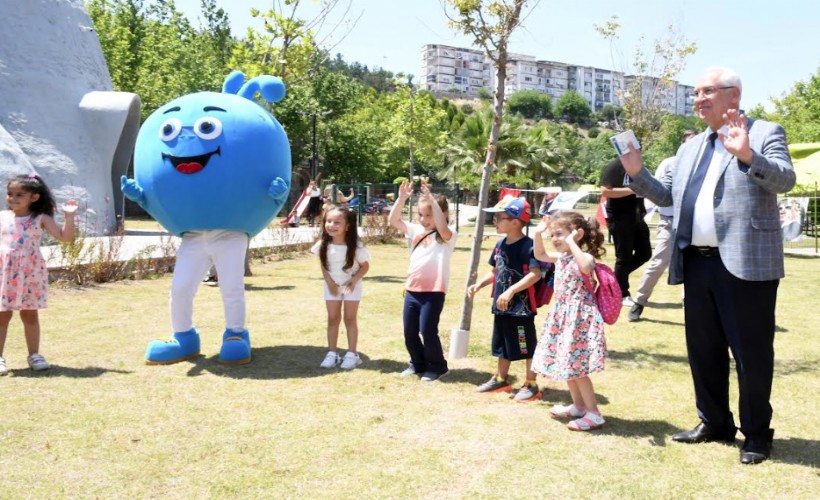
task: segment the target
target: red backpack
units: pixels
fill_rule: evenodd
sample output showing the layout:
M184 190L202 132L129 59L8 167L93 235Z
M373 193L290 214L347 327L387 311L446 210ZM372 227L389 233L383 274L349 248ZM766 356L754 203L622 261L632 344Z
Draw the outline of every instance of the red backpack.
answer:
M554 290L554 275L555 265L552 263L543 262L543 267L541 267L541 278L534 284L527 289L531 310L534 314L538 308L550 303ZM523 268L525 276L529 271L529 266L524 263ZM494 297L495 283L494 279L491 294ZM497 246L493 253L497 256L499 250ZM495 269L492 271L495 273Z
M554 264L544 262L541 268L541 278L533 285L527 289L531 308L533 312L538 308L550 303L554 290L553 286L554 270ZM529 266L524 264L524 274L526 275L529 271Z
M594 267L598 284L598 288L594 288L588 276L582 273L584 281L588 287L593 293L600 313L605 323L611 325L616 323L622 308L622 293L616 277L612 269L608 266L602 263L596 263Z

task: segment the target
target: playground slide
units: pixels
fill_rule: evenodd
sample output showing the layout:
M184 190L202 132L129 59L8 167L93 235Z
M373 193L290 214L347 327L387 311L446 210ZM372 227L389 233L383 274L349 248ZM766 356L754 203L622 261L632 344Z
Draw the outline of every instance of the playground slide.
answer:
M310 198L303 190L296 204L292 210L291 210L286 218L282 220L281 224L292 224L297 223L298 219L302 217L306 210L309 204Z

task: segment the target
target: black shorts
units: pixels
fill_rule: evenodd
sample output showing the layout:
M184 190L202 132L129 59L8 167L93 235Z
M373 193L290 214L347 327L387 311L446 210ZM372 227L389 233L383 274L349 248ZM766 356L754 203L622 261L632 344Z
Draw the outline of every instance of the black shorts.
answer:
M527 317L504 315L495 315L492 342L492 355L512 361L524 359L532 359L537 342L534 316Z

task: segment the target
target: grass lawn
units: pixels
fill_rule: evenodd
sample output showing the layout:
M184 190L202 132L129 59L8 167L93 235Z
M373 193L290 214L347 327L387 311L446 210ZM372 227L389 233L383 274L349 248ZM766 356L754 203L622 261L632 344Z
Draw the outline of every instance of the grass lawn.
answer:
M254 276L247 279L248 325L254 345L252 364L226 368L215 362L221 341L223 318L219 290L201 287L194 314L202 336L202 358L169 366L146 366L142 358L148 340L169 335L168 296L170 278L51 291L50 308L42 312L43 352L54 368L39 375L25 369L25 349L20 321L14 317L4 353L13 373L0 379L3 414L0 424L0 498L88 497L167 498L239 497L296 498L817 498L820 487L818 472L818 392L820 259L786 257L788 277L780 283L773 406L776 433L772 460L756 466L739 465L738 445L671 443L670 434L691 428L697 422L685 349L679 288L660 284L640 323L621 322L606 331L610 352L606 371L593 377L607 425L593 433L573 433L547 415L550 405L569 401L565 385L542 379L543 400L519 405L502 395L477 395L472 390L495 370L489 351L491 324L488 290L482 290L475 306L468 358L451 361L451 373L439 383L427 384L397 376L408 361L402 338L402 285L407 262L407 247L396 245L371 245L373 258L359 317L363 365L350 373L317 368L325 353L325 311L317 259L310 256L253 265ZM462 235L454 257L451 290L441 322L444 346L460 317L470 240ZM486 242L479 273L484 272L491 241ZM521 382L524 364L515 363L512 372Z

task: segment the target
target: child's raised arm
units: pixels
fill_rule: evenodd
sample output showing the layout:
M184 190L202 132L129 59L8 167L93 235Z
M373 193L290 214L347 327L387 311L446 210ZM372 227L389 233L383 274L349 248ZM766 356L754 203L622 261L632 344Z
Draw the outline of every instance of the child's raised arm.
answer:
M554 252L546 252L543 241L543 234L547 228L547 219L546 217L535 227L533 236L534 246L533 253L536 260L543 262L555 262L561 254Z
M43 214L41 221L42 228L49 234L57 240L63 242L69 242L74 238L75 226L74 215L79 207L75 200L69 200L61 207L65 217L64 224L62 228L58 226L52 217Z
M402 216L403 209L407 199L412 195L413 191L412 181L406 180L399 186L398 198L391 209L389 216L389 221L391 225L404 234L408 233L406 223L403 219Z
M421 189L421 197L426 200L431 207L432 212L435 223L436 229L438 233L444 241L449 241L452 236L452 232L449 228L447 219L436 200L433 196L426 184L422 184Z
M583 235L583 229L573 229L573 231L567 236L565 240L571 251L580 271L584 274L589 274L593 271L594 259L590 254L583 252L577 244L576 238L580 239Z

